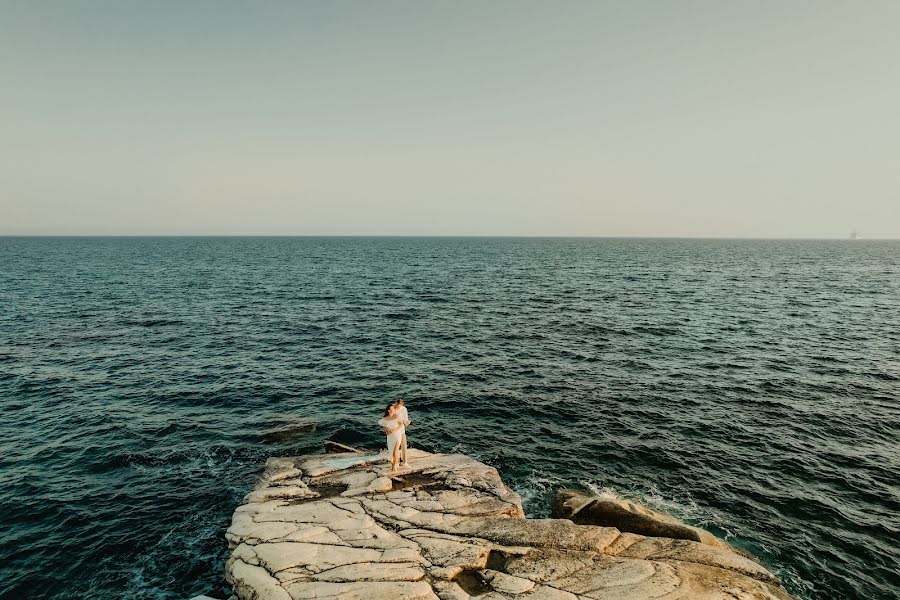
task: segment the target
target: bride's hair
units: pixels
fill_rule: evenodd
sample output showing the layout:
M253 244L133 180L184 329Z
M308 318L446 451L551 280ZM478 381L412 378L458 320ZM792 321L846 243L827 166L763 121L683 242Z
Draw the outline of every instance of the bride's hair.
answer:
M383 416L388 416L391 410L394 405L394 403L389 403L386 408Z

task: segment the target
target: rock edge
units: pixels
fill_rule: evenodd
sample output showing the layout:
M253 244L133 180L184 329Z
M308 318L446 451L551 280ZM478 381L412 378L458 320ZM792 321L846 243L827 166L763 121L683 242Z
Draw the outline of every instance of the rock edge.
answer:
M792 598L769 571L709 534L630 503L605 507L595 498L564 490L556 500L555 519L525 519L519 496L502 482L496 470L462 454L436 454L410 449L410 466L393 476L385 455L330 445L329 454L269 459L260 482L236 510L226 536L232 553L226 564L226 577L237 600L472 600L598 600L691 599L788 600ZM579 523L616 514L620 527Z

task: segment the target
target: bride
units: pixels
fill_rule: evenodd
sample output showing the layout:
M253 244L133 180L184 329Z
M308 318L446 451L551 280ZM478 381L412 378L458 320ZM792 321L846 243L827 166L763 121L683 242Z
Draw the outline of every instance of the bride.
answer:
M391 457L391 473L396 472L399 458L400 449L400 445L405 429L403 422L400 420L399 415L394 403L390 403L384 411L384 416L377 422L387 437L387 443L388 451Z

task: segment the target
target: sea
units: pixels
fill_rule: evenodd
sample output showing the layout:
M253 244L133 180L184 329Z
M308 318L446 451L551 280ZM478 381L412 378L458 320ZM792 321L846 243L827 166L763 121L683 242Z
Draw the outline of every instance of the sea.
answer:
M7 599L184 599L203 593L226 599L224 530L269 457L319 452L325 439L375 449L385 442L376 424L385 404L402 396L410 411L409 443L429 451L467 453L497 468L534 517L548 516L553 490L563 486L620 495L706 528L757 557L800 599L897 599L900 585L900 241L877 241L561 238L322 238L287 237L3 238L0 244L0 597Z

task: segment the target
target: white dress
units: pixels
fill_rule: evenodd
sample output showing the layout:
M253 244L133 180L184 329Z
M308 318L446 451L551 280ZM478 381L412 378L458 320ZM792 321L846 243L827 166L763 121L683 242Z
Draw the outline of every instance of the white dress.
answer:
M383 428L391 429L395 427L398 428L391 433L386 435L387 441L388 454L393 456L394 449L401 440L403 436L405 429L400 419L387 419L383 418L378 421L378 425Z

